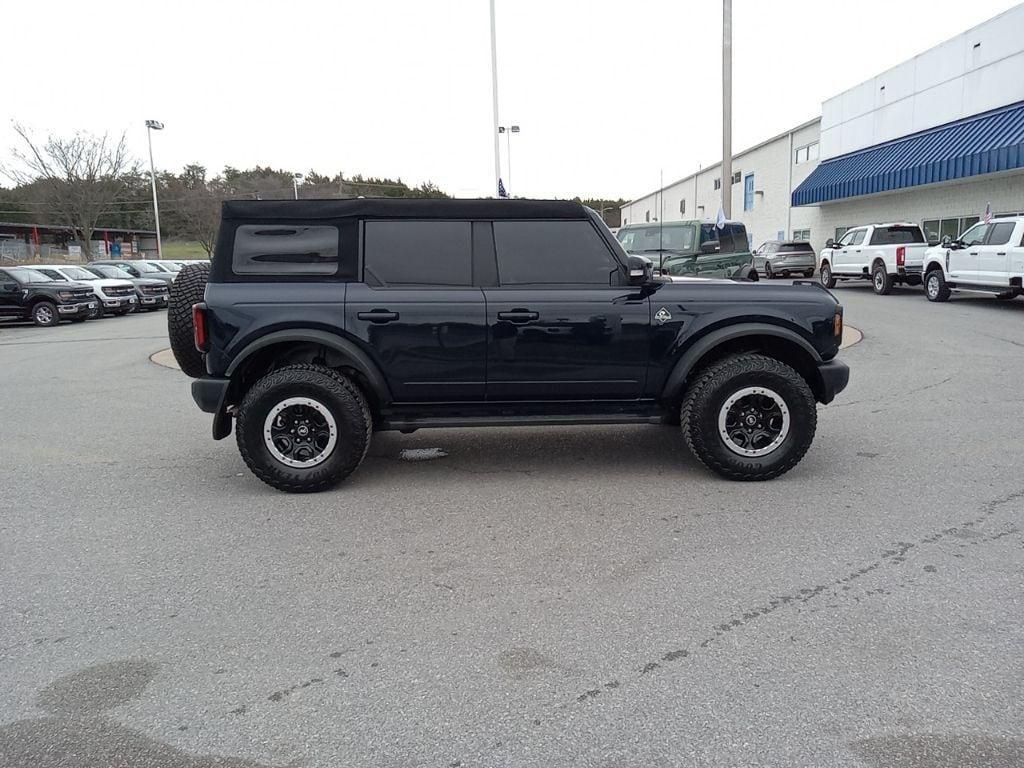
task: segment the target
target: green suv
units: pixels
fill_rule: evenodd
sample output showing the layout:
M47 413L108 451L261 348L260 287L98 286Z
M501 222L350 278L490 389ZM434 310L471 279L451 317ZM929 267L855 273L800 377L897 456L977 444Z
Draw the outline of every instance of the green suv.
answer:
M745 228L743 223L728 221L720 228L712 221L689 220L658 223L629 224L620 228L616 236L627 253L643 255L652 260L655 271L671 276L715 278L744 278L754 280L758 277Z

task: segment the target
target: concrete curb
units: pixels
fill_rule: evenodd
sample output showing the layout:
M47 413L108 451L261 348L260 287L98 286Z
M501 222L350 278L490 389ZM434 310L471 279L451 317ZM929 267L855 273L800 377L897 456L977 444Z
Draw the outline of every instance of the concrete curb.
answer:
M181 370L171 350L169 348L157 352L150 356L150 361L163 367L176 370Z

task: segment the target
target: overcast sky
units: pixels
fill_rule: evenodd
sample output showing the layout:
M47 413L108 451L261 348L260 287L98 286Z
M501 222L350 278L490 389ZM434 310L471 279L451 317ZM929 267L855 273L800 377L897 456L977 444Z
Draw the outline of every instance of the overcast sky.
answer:
M488 0L400 0L139 2L26 0L3 5L4 51L9 87L0 101L0 165L9 161L13 120L41 135L75 131L125 133L140 160L146 154L144 119L155 117L167 125L153 143L158 167L173 170L195 161L212 169L261 165L292 170L398 177L414 184L429 179L456 196L491 195L493 175ZM512 140L511 192L520 197L636 197L657 188L661 170L667 183L720 158L721 1L714 0L497 0L500 119L523 127ZM940 2L933 0L734 0L734 150L739 150L820 114L821 101L1015 5L1007 0Z

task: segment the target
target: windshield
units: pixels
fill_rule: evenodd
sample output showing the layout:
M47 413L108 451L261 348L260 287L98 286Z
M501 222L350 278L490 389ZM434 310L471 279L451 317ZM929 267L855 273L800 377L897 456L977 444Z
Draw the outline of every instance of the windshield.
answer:
M87 281L98 280L97 276L82 268L78 267L65 267L60 270L61 272L67 279L77 281Z
M18 282L23 284L36 283L41 283L54 282L53 279L43 274L32 269L22 268L12 268L7 270L8 274Z
M654 225L620 230L617 237L627 252L636 253L656 253L663 250L683 254L694 252L695 228L691 225L670 225L663 226Z
M159 273L162 271L155 266L151 264L144 262L133 262L132 264L139 272L144 273Z
M181 266L175 263L171 262L162 262L159 266L163 267L166 270L172 272L178 272L181 270Z
M101 265L96 265L91 267L91 270L101 275L106 278L115 279L125 279L131 275L124 270L116 267Z

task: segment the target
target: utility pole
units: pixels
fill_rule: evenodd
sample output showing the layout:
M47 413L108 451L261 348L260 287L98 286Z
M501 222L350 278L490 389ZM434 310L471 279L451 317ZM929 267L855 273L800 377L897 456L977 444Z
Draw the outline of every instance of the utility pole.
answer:
M165 127L162 122L155 120L146 120L148 146L151 169L151 180L157 247L158 259L162 259L162 250L157 193L157 184L155 174L155 167L153 157L151 136L153 130L161 130Z
M499 133L498 129L499 113L497 64L495 12L495 0L490 0L490 30L491 52L492 86L493 121L492 129L494 158L494 182L493 193L497 196L501 177Z
M723 154L721 167L722 175L722 207L726 219L731 218L732 178L731 126L732 120L732 0L723 0L722 80L723 116L722 136L723 142Z

